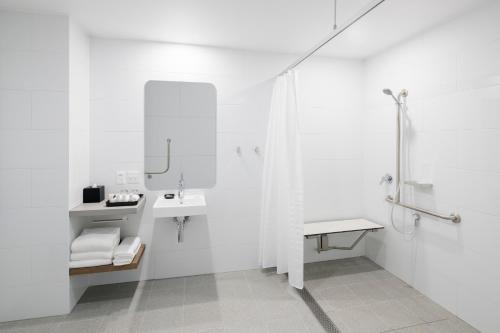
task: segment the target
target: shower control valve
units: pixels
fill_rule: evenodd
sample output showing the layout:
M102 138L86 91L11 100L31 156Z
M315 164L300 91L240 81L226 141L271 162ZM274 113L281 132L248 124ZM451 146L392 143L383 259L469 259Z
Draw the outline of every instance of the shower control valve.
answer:
M381 185L385 183L390 184L392 183L393 179L393 177L389 174L385 174L381 179L379 183Z

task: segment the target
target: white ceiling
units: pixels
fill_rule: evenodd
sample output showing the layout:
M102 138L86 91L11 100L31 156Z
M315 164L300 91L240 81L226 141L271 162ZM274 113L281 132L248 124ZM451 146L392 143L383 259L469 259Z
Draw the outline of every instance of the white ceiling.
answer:
M331 32L333 21L333 0L129 0L0 0L0 8L34 12L69 14L85 28L92 36L158 41L226 47L238 49L292 53L303 53ZM383 4L322 51L322 55L353 57L362 58L377 52L401 40L461 13L488 0L387 0ZM352 17L374 0L338 0L339 6L338 19L340 24Z

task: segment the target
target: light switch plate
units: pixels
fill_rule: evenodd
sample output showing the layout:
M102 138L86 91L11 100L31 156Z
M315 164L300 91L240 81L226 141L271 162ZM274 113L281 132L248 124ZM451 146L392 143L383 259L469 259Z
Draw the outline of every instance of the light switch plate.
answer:
M116 174L116 184L119 185L123 185L127 184L127 172L125 171L117 171Z
M137 171L127 171L127 175L126 179L128 184L138 184L139 182L140 173Z

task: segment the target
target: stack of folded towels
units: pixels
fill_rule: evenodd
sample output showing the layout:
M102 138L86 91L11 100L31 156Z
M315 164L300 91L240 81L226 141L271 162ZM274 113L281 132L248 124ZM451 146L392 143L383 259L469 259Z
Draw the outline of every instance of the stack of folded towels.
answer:
M141 242L139 237L127 237L122 240L119 246L115 249L114 254L113 261L113 265L118 266L130 264L138 252L140 248Z
M111 264L113 259L114 252L120 241L120 228L114 227L108 228L85 228L80 235L72 242L71 247L70 268L87 267L105 265Z
M126 237L120 242L120 228L114 227L106 227L102 228L85 228L82 232L71 244L70 268L88 267L106 265L112 264L118 266L130 264L139 250L141 245L141 241L139 237Z

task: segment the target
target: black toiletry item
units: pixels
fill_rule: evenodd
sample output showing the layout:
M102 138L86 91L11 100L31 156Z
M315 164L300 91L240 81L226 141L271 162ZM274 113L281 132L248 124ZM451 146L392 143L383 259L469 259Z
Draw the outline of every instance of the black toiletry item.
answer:
M168 193L164 195L164 198L167 199L172 199L176 196L173 194Z
M103 201L105 196L105 189L104 185L100 185L96 186L92 186L86 187L83 190L83 203L97 203Z

